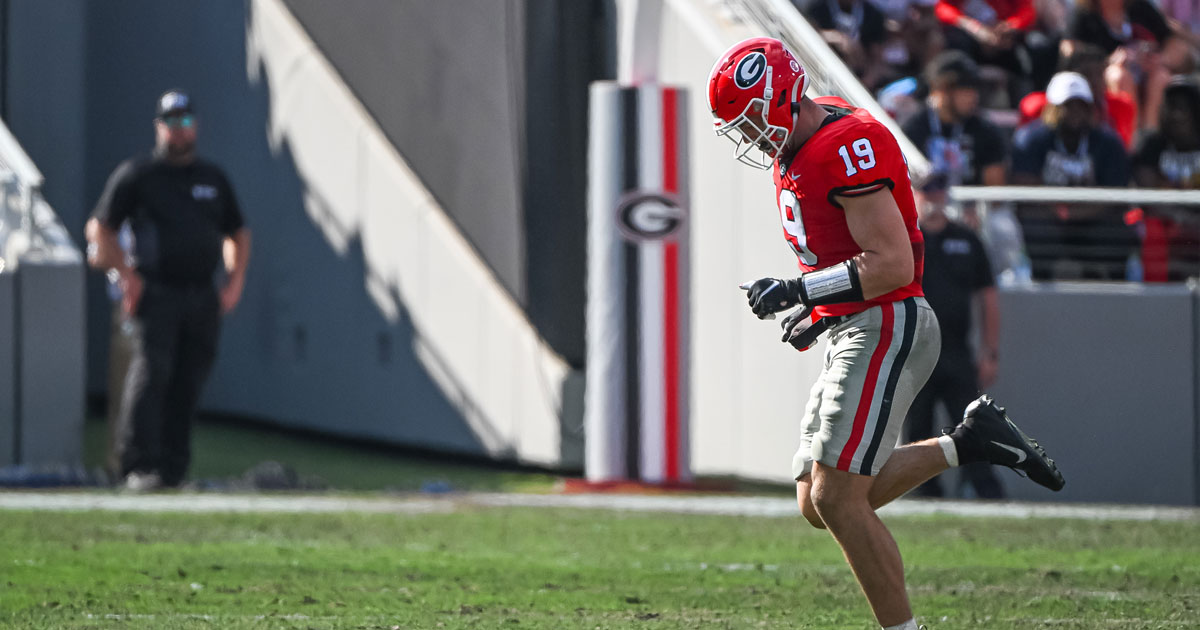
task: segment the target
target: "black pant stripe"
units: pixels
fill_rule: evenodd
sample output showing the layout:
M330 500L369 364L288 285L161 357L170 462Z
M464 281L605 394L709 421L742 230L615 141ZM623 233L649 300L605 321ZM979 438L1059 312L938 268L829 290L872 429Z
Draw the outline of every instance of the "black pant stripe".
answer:
M914 340L918 311L915 299L911 297L901 301L904 307L905 319L902 341L888 376L876 423L875 430L863 459L859 474L868 475L872 473L873 461L885 434L890 418L892 403L899 378L904 368Z

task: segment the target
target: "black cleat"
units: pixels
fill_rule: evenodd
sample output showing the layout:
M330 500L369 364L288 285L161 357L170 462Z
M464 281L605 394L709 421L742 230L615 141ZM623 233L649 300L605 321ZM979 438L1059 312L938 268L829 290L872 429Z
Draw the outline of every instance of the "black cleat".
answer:
M1004 408L997 406L990 396L984 395L967 406L963 421L950 433L960 451L966 450L993 464L1002 465L1024 473L1033 481L1053 491L1060 491L1066 483L1054 462L1037 442L1022 432L1006 415Z

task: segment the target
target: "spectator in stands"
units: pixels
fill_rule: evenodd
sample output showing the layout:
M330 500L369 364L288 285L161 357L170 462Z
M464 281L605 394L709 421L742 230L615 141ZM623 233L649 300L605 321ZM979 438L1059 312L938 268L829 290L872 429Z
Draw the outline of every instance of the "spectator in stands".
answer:
M950 220L946 212L948 179L945 174L937 174L926 180L916 195L919 224L925 240L924 293L938 320L942 335L941 351L932 375L914 399L905 424L908 440L924 440L941 434L934 427L935 405L941 404L952 421L962 416L967 405L994 382L997 374L999 333L999 306L989 259L979 238L966 226ZM961 467L961 479L970 482L977 497L987 499L1003 499L1003 489L991 466L984 462ZM971 348L971 318L977 304L980 316L980 351L977 357ZM942 497L943 491L936 476L913 491L918 495Z
M896 39L901 44L896 53L889 55L888 63L902 76L920 77L930 63L945 47L945 40L940 23L935 12L936 0L915 0L908 4L906 13L903 18L895 22Z
M1033 63L1025 43L1025 36L1035 24L1037 17L1032 0L938 0L935 13L945 26L947 47L964 51L979 63L1003 68L1009 74L1011 102L1028 91L1028 80L1032 73Z
M1133 159L1133 176L1138 187L1200 190L1200 85L1195 78L1181 76L1173 78L1165 90L1160 130L1143 137ZM1142 260L1145 281L1179 281L1196 275L1200 268L1200 224L1195 215L1196 208L1174 206L1144 207Z
M1080 43L1072 47L1071 53L1060 61L1060 71L1077 72L1086 78L1093 95L1104 94L1104 99L1096 99L1097 118L1120 136L1126 148L1131 148L1137 124L1137 114L1136 103L1129 94L1108 90L1104 75L1108 61L1105 53L1097 45ZM1020 101L1019 108L1022 125L1041 117L1046 104L1046 96L1044 90L1028 94Z
M1150 0L1078 0L1075 13L1062 44L1062 55L1069 55L1078 43L1090 43L1098 46L1110 57L1105 76L1109 91L1126 93L1139 104L1139 128L1152 130L1157 128L1163 90L1172 72L1185 72L1190 69L1191 51L1186 39L1177 36L1161 13Z
M1128 184L1130 175L1129 158L1115 133L1097 124L1092 94L1086 78L1074 72L1060 72L1051 79L1046 92L1048 104L1041 119L1018 130L1014 138L1012 182L1021 185L1092 186L1124 187ZM1092 205L1020 208L1020 216L1035 278L1074 278L1119 279L1125 276L1125 262L1138 242L1123 220L1123 209Z
M1196 0L1161 0L1160 6L1172 29L1177 35L1189 42L1193 49L1200 47L1200 3Z
M1013 170L1014 183L1026 185L1083 186L1127 186L1129 179L1129 161L1120 139L1110 130L1096 123L1097 112L1089 83L1083 75L1073 72L1060 72L1052 78L1046 92L1047 105L1041 119L1019 129L1014 137Z
M1133 159L1135 181L1138 186L1154 188L1200 189L1200 86L1194 78L1181 76L1172 79L1165 90L1161 118L1161 129L1144 137L1140 143Z
M883 62L883 48L887 38L884 14L868 0L814 0L802 11L815 28L819 30L827 42L868 89L874 90L886 74L886 66Z
M1003 185L1007 183L1006 167L1007 153L1004 139L995 127L979 116L979 69L975 62L961 51L944 51L928 66L927 76L930 92L926 105L903 124L903 130L916 146L921 148L930 161L932 170L947 177L950 185Z
M884 58L888 66L888 84L879 90L876 97L880 104L898 123L903 124L921 109L928 89L924 77L925 70L937 55L945 49L942 27L934 12L935 0L914 0L904 4L905 14L898 19L892 19L889 14L888 26L890 37L884 51Z

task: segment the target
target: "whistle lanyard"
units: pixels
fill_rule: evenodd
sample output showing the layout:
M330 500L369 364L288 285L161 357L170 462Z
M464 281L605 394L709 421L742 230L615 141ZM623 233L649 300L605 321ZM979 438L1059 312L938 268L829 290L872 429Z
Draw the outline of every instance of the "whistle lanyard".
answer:
M964 125L960 122L955 124L951 127L949 137L943 136L941 122L935 108L931 104L928 108L928 117L930 129L930 140L941 139L943 143L953 145L953 149L962 161L960 165L964 170L968 167L967 160L963 146L962 140L964 133ZM951 172L946 174L951 178L953 185L961 184L969 174L964 172ZM944 151L946 145L942 144Z
M1055 147L1057 151L1065 156L1080 160L1086 160L1088 157L1087 153L1088 149L1088 135L1082 135L1079 140L1077 148L1073 155L1066 149L1061 137L1055 134Z

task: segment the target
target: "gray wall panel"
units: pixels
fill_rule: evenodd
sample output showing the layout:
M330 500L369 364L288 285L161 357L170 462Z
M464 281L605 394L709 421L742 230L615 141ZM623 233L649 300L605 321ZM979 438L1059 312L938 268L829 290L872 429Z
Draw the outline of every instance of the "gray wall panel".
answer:
M994 390L997 400L1008 407L1012 418L1043 444L1062 469L1068 485L1056 494L1006 472L1001 475L1013 499L1152 503L1188 505L1196 500L1194 395L1196 386L1193 350L1193 298L1185 287L1061 285L1002 292L1001 375Z
M85 355L83 268L79 265L46 264L26 260L19 268L21 323L21 462L32 464L74 464L82 460Z
M15 278L11 269L0 273L0 467L14 464L14 446L16 425L15 390L15 372L16 366L14 357L15 343L14 312L15 296Z

